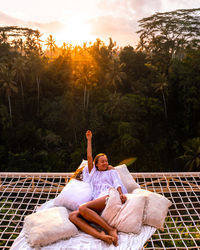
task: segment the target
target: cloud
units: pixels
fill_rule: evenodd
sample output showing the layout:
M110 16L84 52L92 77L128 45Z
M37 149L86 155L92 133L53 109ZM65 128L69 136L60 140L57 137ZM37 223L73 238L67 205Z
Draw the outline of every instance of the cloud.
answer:
M127 17L137 20L151 15L156 11L160 11L162 8L162 0L151 0L153 1L147 0L122 0L124 1L118 0L109 0L111 1L105 0L100 0L98 6L100 8L105 12L111 14L111 13L116 16Z
M137 39L137 34L135 33L136 27L135 23L127 18L120 17L106 16L101 16L94 19L91 19L90 22L89 22L92 28L92 35L99 38L107 39L110 37L118 43L116 44L123 45L133 44Z
M0 12L0 25L3 26L15 26L26 27L34 29L38 29L42 32L51 33L57 32L63 28L64 26L61 22L57 21L55 21L47 23L29 22L26 22L22 20L15 18L6 14L2 12Z
M115 40L123 45L127 45L129 44L135 46L138 41L138 36L136 32L139 30L138 21L143 18L149 16L153 14L157 11L160 11L162 7L162 3L161 0L154 0L150 2L149 0L109 0L111 1L105 0L100 0L98 6L102 11L102 13L107 13L107 15L103 15L96 18L91 21L93 28L93 34L101 37L101 33L108 37L112 37L114 41Z
M186 9L199 8L200 6L199 0L191 0L193 1L187 0L183 0L179 1L169 0L167 2L164 0L162 0L162 2L163 12L172 11L179 9Z
M58 21L52 21L54 22L44 23L32 23L33 27L35 25L40 31L50 33L50 34L53 33L57 32L63 28L64 26L65 25Z
M19 18L16 18L9 14L5 14L4 12L0 12L0 25L5 26L12 25L31 28L38 29L43 33L53 34L64 28L64 22L66 27L66 21L72 17L79 16L85 21L86 17L88 18L88 22L92 29L92 36L107 39L111 37L118 43L116 44L125 45L130 44L134 46L137 42L138 36L135 32L139 30L138 21L144 18L152 15L156 12L165 12L183 8L194 8L199 6L199 0L195 0L191 1L187 0L115 0L84 0L86 1L78 0L73 1L67 0L57 0L57 4L55 5L54 1L49 1L47 6L46 0L42 1L39 9L37 8L39 0L33 1L25 1L24 12L23 12L28 20L36 20L31 22L24 21ZM45 20L42 24L40 20Z
M2 12L0 12L0 25L4 26L3 25L9 26L10 25L16 25L14 26L20 25L22 21L16 18L10 16Z
M108 37L110 36L118 42L119 40L123 45L127 43L135 46L137 43L139 38L136 32L140 29L138 21L146 17L148 17L158 12L165 12L182 8L185 6L189 8L189 0L150 0L108 0L100 0L98 3L98 7L104 15L98 17L91 21L93 29L93 34L101 37L102 33ZM198 2L200 0L194 0L194 1Z
M139 0L141 1L135 0L127 0L129 6L131 10L135 12L136 17L143 18L147 16L152 15L156 11L160 11L162 8L162 1L160 0L155 0L151 1L147 0Z

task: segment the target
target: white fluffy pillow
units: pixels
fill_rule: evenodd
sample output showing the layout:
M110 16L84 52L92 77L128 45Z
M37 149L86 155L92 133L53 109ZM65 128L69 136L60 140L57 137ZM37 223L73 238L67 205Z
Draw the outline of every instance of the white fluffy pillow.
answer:
M121 180L126 188L128 192L129 193L130 193L135 189L136 189L140 188L139 184L136 183L129 171L126 165L124 164L122 165L116 166L115 168L117 171L119 175Z
M133 192L133 194L142 195L146 195L147 197L147 202L145 207L144 214L143 224L149 225L158 228L156 229L164 230L164 224L168 211L168 209L172 204L173 203L164 196L147 190L139 189L135 189Z
M54 200L55 207L56 206L64 206L71 210L77 210L80 205L91 200L92 198L92 191L89 183L88 183L74 179L72 179L64 188L61 192Z
M50 244L59 240L69 238L77 234L78 230L73 223L69 222L67 209L63 207L54 207L56 208L45 209L47 210L37 212L26 216L25 218L24 227L25 234L27 238L28 243L33 247L44 246Z
M113 227L114 227L119 231L127 233L134 233L136 234L140 232L142 226L143 216L143 212L146 200L146 198L148 197L135 194L127 194L127 200L123 205L121 202L119 194L117 190L113 188L111 188L108 200L106 206L101 215L107 223Z

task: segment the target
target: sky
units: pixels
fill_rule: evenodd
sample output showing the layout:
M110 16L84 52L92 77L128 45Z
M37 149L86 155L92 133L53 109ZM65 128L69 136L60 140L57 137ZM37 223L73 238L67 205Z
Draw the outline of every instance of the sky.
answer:
M8 26L12 25L37 29L46 37L51 33L58 46L62 46L63 42L82 45L85 42L94 42L98 37L105 42L108 42L110 36L116 42L118 46L128 46L126 45L136 46L138 39L137 30L139 30L138 24L138 20L152 15L158 12L163 12L172 11L178 9L185 9L200 8L200 0L0 0L0 26Z

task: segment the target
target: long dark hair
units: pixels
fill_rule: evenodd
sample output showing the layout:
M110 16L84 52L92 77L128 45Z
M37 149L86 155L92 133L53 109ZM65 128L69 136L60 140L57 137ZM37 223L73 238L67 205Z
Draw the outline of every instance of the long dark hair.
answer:
M98 169L96 165L97 164L100 157L102 156L106 156L107 159L107 155L103 153L100 153L96 155L94 159L94 164L98 171Z

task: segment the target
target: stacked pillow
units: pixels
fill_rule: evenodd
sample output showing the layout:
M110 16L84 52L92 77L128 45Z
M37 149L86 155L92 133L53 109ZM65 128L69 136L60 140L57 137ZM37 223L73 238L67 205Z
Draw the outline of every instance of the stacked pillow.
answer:
M143 224L149 225L154 227L163 231L164 229L164 224L168 211L168 209L172 204L173 203L164 196L154 192L151 192L147 190L139 189L135 189L133 192L134 195L143 195L147 196L147 201L145 205L143 221Z
M47 205L47 209L34 213L25 217L24 228L25 234L29 243L33 247L44 246L55 242L59 240L69 238L78 233L78 231L74 224L69 221L67 209L73 210L77 210L80 205L92 199L92 191L89 183L72 178L63 189L59 195L53 200L52 206L57 206L50 208ZM146 196L132 195L133 197L127 205L121 210L121 201L117 190L113 189L112 190L107 206L107 211L110 215L118 213L120 215L121 221L117 221L116 217L113 225L117 227L122 231L126 232L133 231L137 233L141 223L141 217L143 213L141 207L143 208ZM121 178L125 186L129 192L140 187L134 180L125 165L122 165L115 168ZM87 167L87 161L83 160L79 168ZM130 221L130 217L136 219L134 223L130 223L128 228L126 224ZM133 206L135 214L131 209ZM106 218L110 217L105 213ZM130 213L126 213L127 209ZM113 208L113 201L115 205Z
M119 174L121 180L126 188L128 192L129 193L130 193L135 189L136 189L140 188L139 184L136 183L129 171L126 165L124 164L122 165L116 166L115 168L118 173L118 176Z
M147 197L143 195L131 194L127 194L127 201L123 204L122 205L121 200L119 194L119 193L116 189L112 188L111 187L108 200L106 206L101 215L106 222L110 225L115 228L119 231L127 233L134 233L136 234L140 232L142 226L143 218L143 213L146 200Z
M118 191L114 189L110 189L110 194L106 206L101 215L107 223L114 227L119 231L127 233L140 233L142 225L148 225L164 231L164 225L165 219L167 215L168 209L172 204L167 198L159 194L145 190L139 189L135 189L131 194L127 194L127 201L122 205Z
M167 215L168 209L172 204L172 202L162 195L156 193L141 189L139 185L135 181L131 175L126 165L124 164L119 166L115 167L120 177L128 192L129 193L133 193L131 194L142 196L146 196L146 200L145 205L143 209L141 208L143 212L143 215L142 224L149 225L154 227L163 231L164 229L164 222ZM114 221L115 221L116 224L116 218L121 216L119 216L121 210L126 211L127 203L129 204L134 199L136 199L135 196L128 198L126 203L121 208L118 212ZM136 204L134 204L134 206L130 208L132 210L136 209L135 208ZM141 206L141 203L137 205ZM136 215L139 217L140 219L140 215ZM127 211L128 213L131 211Z
M129 194L126 194L128 200L122 205L118 191L111 187L109 197L107 201L106 206L101 215L108 224L120 231L126 233L132 233L139 234L143 225L149 225L161 230L164 230L164 222L167 215L168 209L172 204L167 198L159 194L144 190L140 188L139 184L136 183L125 164L115 167L121 179ZM67 208L71 210L77 210L80 205L91 200L92 196L91 188L89 183L77 180L78 179L71 179L58 196L54 200L54 205L58 207L51 208L29 215L25 217L24 230L29 242L32 247L47 245L64 238L68 238L78 233L77 228L69 221L68 216ZM86 166L88 162L83 160L80 167Z
M28 215L25 218L24 225L24 229L25 235L27 238L27 240L31 247L38 247L43 246L54 243L55 242L62 239L66 239L78 234L78 230L73 223L72 224L68 218L68 213L66 208L62 207L54 207L56 208L51 208Z

